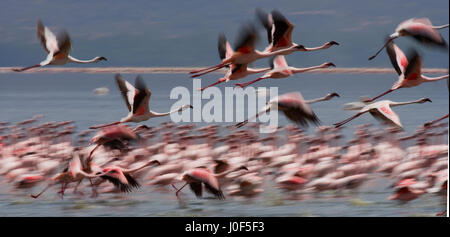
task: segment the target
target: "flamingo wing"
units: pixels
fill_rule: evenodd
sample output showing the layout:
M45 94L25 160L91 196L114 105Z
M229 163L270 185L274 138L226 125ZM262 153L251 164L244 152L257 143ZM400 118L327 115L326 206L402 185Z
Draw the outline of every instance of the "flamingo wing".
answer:
M117 84L129 111L133 110L132 109L132 105L134 104L134 99L136 92L136 88L133 87L129 82L122 79L119 73L115 75L116 84Z
M135 94L133 106L133 114L143 114L149 112L149 102L151 94L150 90L147 88L141 76L137 76L135 83L136 88L138 92L138 93Z
M308 124L308 120L316 125L320 124L320 120L318 118L309 106L305 101L302 96L299 92L293 92L295 93L290 93L283 95L278 98L278 110L283 111L287 118L296 123L307 128Z
M237 52L244 53L248 53L254 50L254 46L258 38L257 32L256 31L253 25L249 24L244 24L239 35L238 34L238 39L236 40L235 51Z
M412 50L408 57L408 62L409 62L404 72L404 77L406 80L411 79L415 79L419 77L421 73L422 61L420 56L416 50Z
M271 14L273 19L273 23L274 27L272 38L273 38L273 46L276 47L281 47L290 45L292 43L291 34L294 28L294 25L289 22L279 11L275 10L271 12Z
M282 55L277 55L279 56L275 56L272 61L273 67L274 68L284 68L288 67L288 65L284 56Z
M272 42L272 35L273 23L272 16L264 11L258 8L256 10L256 14L259 20L266 30L267 31L268 43L271 44Z
M392 110L388 104L384 104L376 108L378 117L377 115L373 116L378 119L379 118L390 123L402 128L402 124L401 123L398 115ZM373 113L370 114L374 115Z
M43 24L40 20L38 20L37 27L37 35L41 42L44 48L47 52L48 53L53 53L59 51L57 40L55 35L46 27Z
M386 47L387 52L391 62L398 75L400 75L404 73L406 68L408 64L408 60L407 58L401 49L392 41L390 41Z
M442 47L447 47L447 45L445 41L439 32L435 29L433 29L431 25L421 23L413 22L403 29L406 33L410 35L421 43L430 44Z
M64 31L59 34L58 35L57 39L58 45L58 50L57 54L62 53L64 56L68 56L71 48L71 40L69 35L67 31Z
M200 182L192 182L188 184L190 185L189 186L192 191L193 191L196 196L196 197L201 198L202 196L202 183Z

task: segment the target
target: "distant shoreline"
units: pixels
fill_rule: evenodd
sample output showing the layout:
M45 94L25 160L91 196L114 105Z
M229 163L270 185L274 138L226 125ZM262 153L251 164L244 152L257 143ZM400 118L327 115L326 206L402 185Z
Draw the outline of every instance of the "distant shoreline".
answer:
M88 73L92 74L107 73L121 73L125 74L129 73L136 74L186 74L193 70L202 69L199 67L87 67L83 68L79 67L48 67L33 69L23 72L15 72L11 70L18 67L0 67L0 73L17 73L15 74L24 73ZM395 73L394 68L333 68L329 69L322 69L306 72L304 73L319 74L382 74ZM444 68L425 68L421 70L424 73L448 73L448 69ZM226 69L222 69L212 73L224 73Z

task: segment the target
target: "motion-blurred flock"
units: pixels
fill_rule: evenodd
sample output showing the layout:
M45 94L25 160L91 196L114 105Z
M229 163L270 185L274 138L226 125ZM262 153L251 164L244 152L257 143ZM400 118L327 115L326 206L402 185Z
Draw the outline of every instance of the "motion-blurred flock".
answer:
M143 122L153 117L165 116L193 108L188 104L167 113L159 113L148 109L151 93L139 75L134 86L117 74L115 79L129 112L127 116L116 122L92 126L89 130L76 133L73 121L38 123L43 117L39 115L15 124L0 121L0 173L3 182L9 183L15 189L39 187L43 190L30 196L36 199L49 188L58 187L57 193L63 198L67 189L72 189L71 195L86 197L85 191L89 188L92 197L115 192L130 192L144 185L155 187L154 192L172 192L181 201L189 198L188 194L181 192L187 184L198 198L209 195L221 199L231 196L251 198L263 193L265 184L273 185L288 194L299 198L309 194L344 192L355 190L379 174L389 179L393 194L387 198L407 202L427 193L446 196L448 173L448 146L445 139L448 133L447 123L439 122L449 116L436 114L436 119L419 126L414 135L406 136L402 130L402 123L391 107L409 104L431 102L430 98L419 98L413 101L397 102L377 99L397 89L417 86L423 83L446 79L448 75L432 78L421 74L421 56L412 48L406 56L394 41L401 37L411 37L425 45L447 50L447 44L437 31L449 25L435 26L426 18L413 18L400 23L379 51L368 59L374 58L385 48L399 80L387 91L373 98L361 96L361 101L345 104L344 109L358 111L355 115L332 126L320 126L320 121L311 108L310 104L340 96L334 91L321 98L305 100L300 92L292 92L271 98L267 104L254 118L271 110L279 110L297 126L291 125L274 128L275 133L261 135L258 131L259 123L248 123L249 119L232 126L211 125L198 127L194 124L178 125L169 121L156 126L141 125L131 128L124 123ZM251 23L243 23L233 49L223 33L218 36L218 50L221 62L214 66L189 72L193 79L226 66L226 74L217 81L201 90L232 80L238 80L252 74L264 73L258 79L235 85L243 88L264 79L282 79L298 73L336 66L331 62L305 68L296 68L288 65L285 56L295 52L315 51L339 46L339 42L329 41L318 47L309 47L292 42L294 26L277 9L267 13L257 8L258 24L263 26L267 33L268 45L262 52L254 48L258 38L258 28ZM68 63L92 63L108 60L101 55L85 61L70 56L71 40L66 30L56 36L38 20L37 31L38 37L48 54L45 60L36 65L13 70L18 72L48 65L62 65ZM354 138L346 141L341 133L341 126L367 112L387 126L379 128L366 124L354 128ZM249 68L249 64L264 57L270 59L270 68ZM315 134L307 135L304 130L311 124L318 126ZM203 194L203 190L211 194Z

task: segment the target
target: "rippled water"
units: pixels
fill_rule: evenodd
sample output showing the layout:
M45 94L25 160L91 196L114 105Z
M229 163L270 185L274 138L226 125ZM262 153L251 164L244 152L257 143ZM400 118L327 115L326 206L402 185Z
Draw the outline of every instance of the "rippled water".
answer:
M264 187L265 192L253 199L243 200L229 197L224 201L209 199L197 199L187 190L183 192L187 203L179 204L173 192L161 192L144 185L141 190L128 194L103 194L97 199L75 197L69 192L63 201L53 192L48 192L39 200L33 200L28 196L31 190L23 190L17 191L0 179L0 216L432 216L446 208L446 200L429 194L403 205L386 199L393 191L387 187L391 182L375 172L368 181L357 191L341 193L323 193L319 195L309 194L295 199L273 187L272 183L267 178ZM72 73L50 74L18 74L0 74L0 121L18 122L39 113L45 115L44 121L74 120L78 130L83 130L94 124L115 121L127 114L126 107L114 83L113 74L90 74ZM389 88L397 78L394 74L302 74L287 79L262 81L254 86L279 86L279 93L301 91L305 99L319 98L332 91L338 92L342 97L326 102L318 103L311 106L324 125L328 125L351 116L352 112L341 110L344 103L356 101L363 95L375 96ZM407 105L395 108L396 113L400 116L406 132L411 135L417 126L447 114L449 97L446 81L440 81L421 85L415 88L401 89L388 95L384 99L399 101L415 100L424 97L429 97L433 103ZM176 100L169 100L170 90L178 85L192 88L192 79L182 74L147 74L142 76L152 92L150 105L154 111L166 112ZM363 123L379 124L369 115L365 115L350 123L344 133L349 140L352 136L351 126ZM99 97L93 93L93 89L105 86L110 89L110 93ZM152 119L144 124L157 127L160 122L168 121L168 117ZM204 77L202 85L215 81L220 75L212 74ZM123 78L134 81L135 75L125 74ZM287 120L280 115L280 125L287 124ZM39 191L43 186L37 186L32 191ZM85 193L89 196L91 190L86 188Z

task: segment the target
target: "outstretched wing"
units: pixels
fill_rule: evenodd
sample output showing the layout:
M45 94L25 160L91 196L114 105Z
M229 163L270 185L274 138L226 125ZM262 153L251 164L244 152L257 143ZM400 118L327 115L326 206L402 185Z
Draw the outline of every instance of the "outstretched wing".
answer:
M69 53L71 48L71 40L69 35L67 31L62 31L64 32L59 33L57 39L58 46L59 50L58 53L61 53L66 56L70 54Z
M256 9L256 14L259 20L266 30L267 32L268 42L269 44L272 43L272 35L273 23L272 16L267 13L259 8Z
M137 91L137 93L134 98L133 109L133 114L143 114L149 112L149 102L151 94L150 90L147 88L141 76L137 76L136 79L135 84Z
M37 25L37 35L41 42L44 48L47 52L47 53L60 51L59 50L57 40L55 35L48 28L44 26L41 20L38 20Z
M401 123L398 115L391 109L389 105L384 105L376 108L379 113L379 115L384 117L384 120L388 122L401 128L402 128L402 124ZM373 116L376 118L377 118L377 116Z
M129 82L122 79L120 74L116 74L115 76L116 84L117 84L129 111L130 111L132 110L132 106L134 102L134 98L136 93L136 88L133 87Z
M248 23L243 25L236 41L235 50L236 52L247 53L248 53L254 50L254 47L258 37L256 30L253 25Z
M316 125L320 125L320 121L318 118L309 106L305 101L302 96L298 91L293 93L289 93L283 95L278 98L278 110L283 111L286 117L292 121L304 127L308 127L308 121Z
M291 44L292 40L291 36L294 28L294 25L289 22L279 11L275 10L271 12L271 13L273 20L273 24L275 28L273 31L273 36L272 34L273 40L273 47L282 47Z
M418 77L421 73L422 61L420 56L416 50L412 50L408 57L408 64L404 72L404 77L407 81L409 79L414 79Z
M278 55L273 58L273 67L276 68L284 68L288 67L288 65L284 56L282 55Z
M405 70L408 64L408 60L402 50L392 41L391 41L387 44L386 49L387 53L394 68L398 74L399 75L400 75L405 72Z

